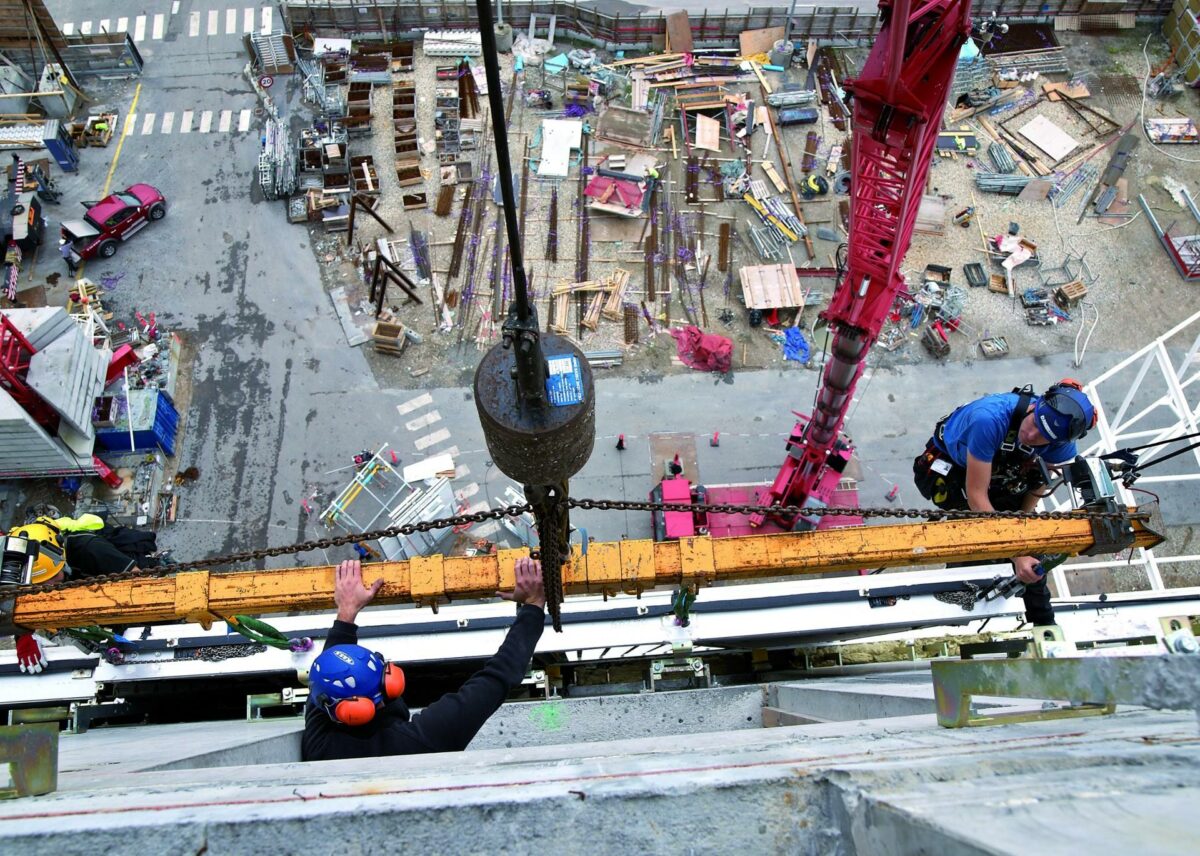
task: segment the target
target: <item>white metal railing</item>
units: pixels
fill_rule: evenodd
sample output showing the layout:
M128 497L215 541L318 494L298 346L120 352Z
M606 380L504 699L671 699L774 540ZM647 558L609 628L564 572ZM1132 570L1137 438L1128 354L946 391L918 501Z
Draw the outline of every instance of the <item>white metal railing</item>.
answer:
M1096 440L1079 451L1086 456L1103 455L1124 447L1137 446L1179 438L1197 432L1200 417L1200 316L1197 312L1091 381L1085 389L1097 409ZM1161 566L1200 561L1200 554L1158 557L1152 549L1136 548L1128 560L1073 561L1060 566L1051 573L1059 597L1071 597L1066 571L1128 567L1142 568L1148 590L1164 590ZM1171 485L1200 481L1200 449L1175 458L1169 471L1140 476L1138 486ZM1139 452L1139 465L1146 466L1178 447L1166 445ZM1138 504L1134 492L1117 483L1118 499L1128 505ZM1068 496L1052 497L1045 504L1053 511L1071 507ZM1191 340L1181 357L1173 358L1168 346L1174 341L1180 346Z

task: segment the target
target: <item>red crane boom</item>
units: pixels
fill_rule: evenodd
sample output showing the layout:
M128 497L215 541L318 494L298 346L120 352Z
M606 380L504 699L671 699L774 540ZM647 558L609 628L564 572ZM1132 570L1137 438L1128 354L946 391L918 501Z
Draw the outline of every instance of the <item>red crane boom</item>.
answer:
M908 249L960 48L970 33L970 0L879 0L882 28L858 78L844 85L853 97L851 210L846 269L823 316L834 335L811 418L801 413L787 445L788 454L770 489L760 499L762 506L827 506L852 450L839 434L865 360L904 281L899 269ZM764 511L750 518L752 525L760 525L768 515L791 528L814 522L801 516Z

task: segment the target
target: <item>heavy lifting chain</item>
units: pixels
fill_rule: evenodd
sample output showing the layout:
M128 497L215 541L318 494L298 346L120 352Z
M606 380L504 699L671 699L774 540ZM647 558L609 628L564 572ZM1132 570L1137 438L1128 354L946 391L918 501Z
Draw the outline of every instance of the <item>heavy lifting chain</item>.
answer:
M683 504L641 501L577 499L567 497L564 503L560 495L549 500L552 508L543 512L547 525L560 510L564 527L567 509L740 514L774 514L820 516L856 516L864 518L911 518L935 521L981 519L1044 520L1086 519L1105 520L1149 520L1149 513L1105 512L1080 510L1044 512L1007 511L950 511L938 509L805 507L714 504ZM262 559L392 537L513 517L537 511L532 503L524 504L404 525L359 534L330 537L288 546L264 548L130 572L86 577L78 580L5 588L2 593L8 598L145 578L168 577L180 572L255 561ZM560 569L565 557L565 537L560 543L558 559L545 583L548 609L557 624L558 607L562 600ZM543 538L541 549L544 575L550 561L546 551L552 539Z
M539 537L539 559L541 564L547 611L551 617L553 629L561 633L561 606L563 595L561 568L569 553L569 507L568 486L565 482L558 485L524 487L526 497L532 506Z

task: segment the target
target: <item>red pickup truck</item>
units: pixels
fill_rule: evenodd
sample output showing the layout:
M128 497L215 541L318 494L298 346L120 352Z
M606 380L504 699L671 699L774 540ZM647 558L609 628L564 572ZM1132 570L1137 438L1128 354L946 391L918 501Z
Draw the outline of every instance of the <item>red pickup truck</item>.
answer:
M61 242L71 247L62 254L72 267L81 261L97 257L110 258L116 253L119 242L126 241L149 223L164 218L167 210L165 198L158 189L148 184L138 183L98 201L82 203L87 210L82 219L65 221L61 225Z

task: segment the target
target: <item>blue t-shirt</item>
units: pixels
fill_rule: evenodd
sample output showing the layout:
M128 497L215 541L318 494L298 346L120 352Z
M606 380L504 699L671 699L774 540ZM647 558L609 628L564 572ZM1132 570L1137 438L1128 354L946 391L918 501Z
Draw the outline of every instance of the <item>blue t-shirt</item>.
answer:
M982 462L991 462L998 453L1007 433L1013 412L1020 398L1015 392L987 396L959 407L946 422L942 439L934 438L935 444L959 466L966 468L968 453ZM1065 442L1031 447L1034 454L1049 463L1056 464L1073 460L1077 454L1075 442ZM1031 399L1031 405L1039 400L1036 396Z

